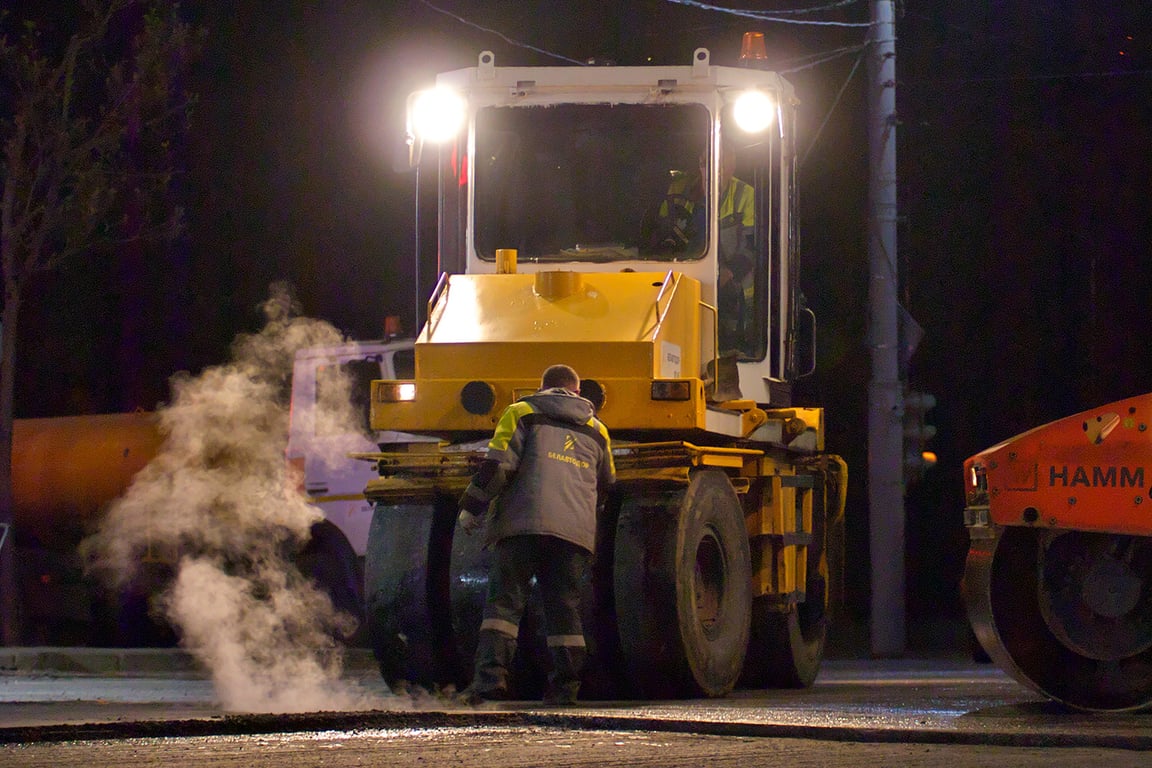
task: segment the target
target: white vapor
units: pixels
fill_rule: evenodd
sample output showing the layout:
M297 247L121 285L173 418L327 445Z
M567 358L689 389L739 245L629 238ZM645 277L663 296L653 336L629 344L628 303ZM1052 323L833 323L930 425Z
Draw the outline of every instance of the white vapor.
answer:
M222 705L233 712L289 712L380 708L381 700L342 678L343 645L334 638L350 634L356 621L334 609L328 597L297 571L292 560L322 513L307 502L285 464L290 383L294 353L301 348L343 343L342 335L327 322L297 317L286 287L276 287L264 307L268 323L259 333L240 337L234 343L232 361L195 376L182 375L172 380L172 402L157 413L165 441L158 455L137 476L125 495L113 504L99 531L84 547L94 565L122 582L131 579L144 553L159 553L175 559L174 579L159 602L185 648L209 670Z

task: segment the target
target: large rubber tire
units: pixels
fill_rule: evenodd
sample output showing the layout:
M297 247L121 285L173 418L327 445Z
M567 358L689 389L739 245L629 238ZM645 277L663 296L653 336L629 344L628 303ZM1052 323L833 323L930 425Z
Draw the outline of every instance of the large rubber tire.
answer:
M384 679L393 690L412 684L430 688L443 684L458 683L455 654L449 643L452 633L447 604L447 566L451 545L451 530L455 520L454 509L442 502L406 505L376 504L370 529L365 561L366 618L370 643Z
M433 504L377 505L370 529L365 563L368 637L383 678L394 689L415 686L433 690L449 687L460 689L469 684L487 588L491 556L482 533L464 535L456 526L456 500L439 496ZM542 635L539 602L532 596L521 621L517 652L510 670L510 686L517 697L538 697L543 691L549 664L546 645Z
M461 687L470 681L488 587L491 550L485 546L486 538L482 531L469 536L458 527L451 530L451 560L447 567L445 589L452 634L444 639L448 665L452 672L451 679ZM549 654L543 632L543 615L536 589L531 592L519 626L517 649L509 670L509 689L519 699L539 698L543 695L550 666Z
M765 597L754 599L748 657L740 683L744 688L804 688L812 685L821 667L827 624L823 612L823 605L803 604L792 606L783 614ZM823 600L823 589L809 580L808 597Z
M596 546L590 567L590 573L581 597L581 616L584 633L588 646L588 659L583 671L580 698L587 700L615 700L636 698L638 693L628 680L617 625L614 574L614 558L620 497L613 493L598 519Z
M688 488L626 499L622 504L616 531L614 574L616 612L623 660L631 684L644 698L690 698L723 696L732 690L740 674L748 641L751 603L749 547L740 502L725 474L715 469L693 472Z
M825 546L828 515L824 496L818 486L814 491L812 536L807 551L804 601L783 608L766 596L756 598L753 603L751 632L745 666L740 682L744 688L804 688L812 685L820 670L827 632L828 563Z
M612 577L613 553L618 506L613 498L598 521L596 550L581 592L581 618L588 649L588 659L583 671L580 698L605 700L634 697L635 691L626 682L616 624ZM474 657L487 589L491 553L484 546L484 535L467 536L457 528L454 533L448 586L451 611L453 666L462 671L456 676L466 680ZM516 652L509 673L509 685L513 695L521 699L539 698L543 695L551 665L551 658L544 638L545 630L542 608L537 589L533 589L521 620Z

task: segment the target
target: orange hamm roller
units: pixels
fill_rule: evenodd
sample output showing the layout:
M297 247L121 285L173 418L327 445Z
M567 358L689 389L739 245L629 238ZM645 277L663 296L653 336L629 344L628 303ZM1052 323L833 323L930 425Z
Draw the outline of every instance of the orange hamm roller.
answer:
M971 542L963 583L970 619L977 638L991 658L1018 681L1057 701L1084 710L1137 710L1152 706L1152 393L1116 402L1038 427L977 454L965 461L966 520Z

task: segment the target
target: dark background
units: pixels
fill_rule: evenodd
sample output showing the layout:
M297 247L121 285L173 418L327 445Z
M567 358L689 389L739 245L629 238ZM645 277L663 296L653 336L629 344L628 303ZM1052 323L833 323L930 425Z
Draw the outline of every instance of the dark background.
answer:
M175 248L160 252L128 248L112 259L82 261L38 281L29 291L20 337L15 415L29 417L151 409L166 399L171 374L226 362L234 335L260 329L259 306L273 280L290 281L306 314L330 321L355 339L379 338L386 314L399 314L408 332L435 275L434 253L428 248L416 283L413 175L395 171L403 149L404 98L443 70L475 65L479 50L493 50L499 66L561 64L526 45L575 59L606 58L621 64L687 64L695 47L709 47L715 64L735 64L743 31L764 31L773 68L790 71L865 41L864 28L768 23L657 0L617 3L594 0L434 0L456 19L421 1L186 0L183 12L210 33L193 85L201 97L185 147L179 191L187 210L187 232ZM913 645L932 642L937 619L962 617L957 589L967 542L961 520L960 465L964 458L1011 435L1066 414L1152 389L1152 350L1144 333L1152 313L1152 201L1152 13L1147 2L953 2L898 2L897 74L901 301L926 332L908 373L914 387L935 394L938 464L908 491L909 618ZM864 625L868 600L866 453L868 380L866 65L852 51L789 74L801 98L801 219L804 293L819 317L819 371L798 388L802 404L826 407L830 447L851 464L845 616ZM864 1L790 19L867 22L870 8ZM796 1L740 4L776 10L834 4ZM51 3L57 22L66 23L68 3Z

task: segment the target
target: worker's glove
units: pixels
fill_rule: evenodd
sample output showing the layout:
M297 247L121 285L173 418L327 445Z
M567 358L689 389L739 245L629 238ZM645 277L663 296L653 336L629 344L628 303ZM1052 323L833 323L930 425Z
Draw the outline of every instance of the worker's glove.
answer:
M474 514L466 509L461 509L459 513L457 522L466 534L470 535L482 527L484 523L484 516Z
M489 500L483 497L483 493L476 489L470 484L460 498L458 505L459 510L458 523L467 534L471 534L483 526L485 517L489 507Z

